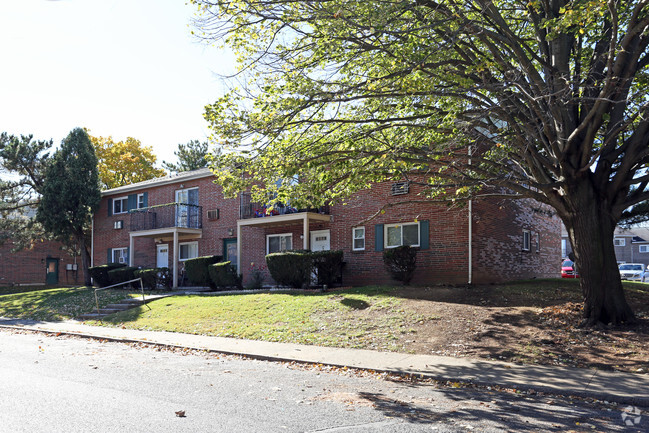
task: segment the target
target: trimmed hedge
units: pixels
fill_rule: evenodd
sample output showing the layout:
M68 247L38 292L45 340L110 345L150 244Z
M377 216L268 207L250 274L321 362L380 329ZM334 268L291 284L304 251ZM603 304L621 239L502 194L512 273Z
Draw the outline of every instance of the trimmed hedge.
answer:
M383 254L383 258L386 269L396 281L402 281L405 285L409 284L414 274L416 267L416 257L418 249L408 246L399 246L401 247L392 248L384 250Z
M93 279L94 283L99 287L103 287L111 285L109 275L108 277L108 272L117 268L126 267L126 264L120 263L107 263L109 264L92 267L89 268L90 275Z
M135 279L134 273L139 269L136 267L127 267L121 267L108 271L108 277L110 281L111 285L116 284ZM135 284L131 283L131 287L136 287Z
M154 290L160 288L169 288L171 281L169 269L170 268L165 267L161 268L157 268L139 269L134 272L134 278L141 278L144 287L150 290Z
M208 286L213 287L213 284L211 280L208 267L212 264L219 262L223 257L215 255L213 256L205 256L186 260L184 265L186 275L190 283L197 286Z
M270 254L266 256L266 260L271 277L280 285L284 285L297 288L308 287L312 282L312 275L317 276L317 284L330 286L340 281L341 272L343 264L343 251L317 251L293 250L283 252Z
M240 274L237 273L235 267L231 265L230 260L225 262L221 262L209 265L208 269L212 284L215 288L220 289L234 287L240 289L242 288L242 280Z
M343 264L343 251L339 250L335 250L333 251L315 251L310 253L314 271L317 277L317 281L318 285L331 287L334 283L339 283L341 279L341 275Z

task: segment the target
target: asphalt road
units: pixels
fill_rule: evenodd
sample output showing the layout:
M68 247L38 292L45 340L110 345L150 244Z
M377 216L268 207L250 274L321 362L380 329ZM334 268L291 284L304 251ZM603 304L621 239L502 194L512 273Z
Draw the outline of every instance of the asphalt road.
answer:
M357 432L570 431L649 431L649 413L623 417L622 406L542 395L527 395L454 385L444 386L428 381L415 382L373 373L245 359L239 357L159 348L137 344L118 343L19 331L0 330L0 432L350 432ZM623 421L630 421L640 423L629 428ZM184 417L177 416L177 411L184 411Z

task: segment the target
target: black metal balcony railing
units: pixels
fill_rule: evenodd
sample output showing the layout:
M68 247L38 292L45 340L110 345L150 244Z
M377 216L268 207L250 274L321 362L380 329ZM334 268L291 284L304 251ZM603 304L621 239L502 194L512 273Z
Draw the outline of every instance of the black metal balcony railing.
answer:
M329 206L323 206L318 208L298 209L292 207L279 204L275 204L271 213L267 212L267 206L258 203L252 202L250 194L246 193L242 193L240 199L240 219L257 218L278 215L283 215L295 213L310 212L325 214L329 214L330 212Z
M202 228L202 206L180 203L171 203L144 208L129 210L130 218L130 231L140 231L174 227L198 229Z

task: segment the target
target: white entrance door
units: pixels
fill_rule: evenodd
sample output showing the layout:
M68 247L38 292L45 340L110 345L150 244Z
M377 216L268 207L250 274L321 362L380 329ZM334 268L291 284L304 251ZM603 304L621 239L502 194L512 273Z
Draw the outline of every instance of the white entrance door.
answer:
M330 250L330 230L320 230L316 231L310 231L310 247L311 251L315 251Z
M156 246L157 250L157 262L156 266L159 267L169 267L169 249L168 244L161 244Z

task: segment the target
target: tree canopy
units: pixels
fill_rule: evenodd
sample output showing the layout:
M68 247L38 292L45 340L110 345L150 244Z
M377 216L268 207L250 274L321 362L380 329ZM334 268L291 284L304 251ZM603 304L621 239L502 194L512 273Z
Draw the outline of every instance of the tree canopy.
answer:
M178 151L174 151L174 155L177 157L178 163L174 163L163 161L162 165L165 169L175 173L194 170L207 167L208 165L208 141L201 142L198 140L191 140L185 144L178 144Z
M86 132L80 128L75 128L63 141L60 149L56 151L46 169L44 181L40 190L41 196L37 210L36 218L46 231L67 244L76 243L78 249L81 253L85 284L91 285L88 267L90 259L88 251L86 235L93 214L98 209L101 197L97 160L93 146Z
M116 142L111 138L89 136L98 160L98 169L102 187L106 189L114 188L159 177L166 175L165 170L156 167L157 158L151 146L143 146L139 140L129 137L125 140Z
M585 324L633 321L635 317L626 302L617 269L612 241L614 228L625 209L648 200L649 120L647 95L649 82L649 1L561 0L459 0L294 2L289 0L193 1L199 7L197 35L235 49L241 69L233 83L243 83L206 108L205 118L223 142L223 152L214 165L216 175L229 193L259 185L258 197L280 185L278 195L301 201L319 202L336 200L384 179L424 173L429 199L500 196L514 198L529 197L553 207L567 228L579 266L585 301ZM277 179L297 179L301 182L281 182Z

